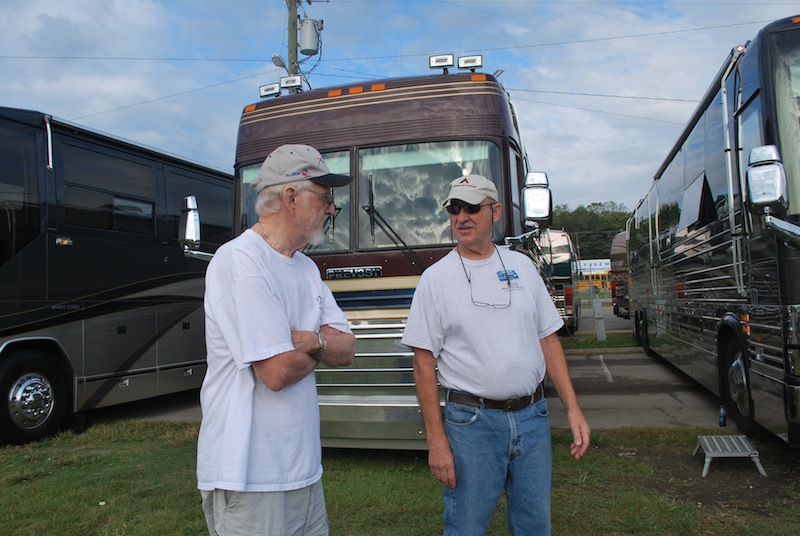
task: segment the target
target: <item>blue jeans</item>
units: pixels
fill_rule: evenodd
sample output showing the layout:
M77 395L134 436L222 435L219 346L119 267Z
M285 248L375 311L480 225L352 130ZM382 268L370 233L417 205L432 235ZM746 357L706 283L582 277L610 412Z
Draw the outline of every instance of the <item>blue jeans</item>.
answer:
M550 535L550 510L552 459L548 406L546 398L542 399L521 410L509 412L448 402L445 408L445 429L455 458L456 488L444 487L444 536L484 536L501 494L505 488L507 500L507 524L512 535Z

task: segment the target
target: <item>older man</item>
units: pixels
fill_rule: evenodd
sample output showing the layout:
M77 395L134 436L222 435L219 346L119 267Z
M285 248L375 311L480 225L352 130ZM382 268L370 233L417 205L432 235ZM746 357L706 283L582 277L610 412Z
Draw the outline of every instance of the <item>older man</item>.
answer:
M548 407L541 384L546 372L564 403L574 440L570 450L577 459L585 453L590 443L590 430L577 401L562 348L556 333L563 323L534 265L523 254L495 247L492 237L493 224L500 219L502 209L495 184L481 175L467 175L453 180L445 205L457 247L424 272L414 296L402 342L414 348L414 373L429 446L429 465L434 476L444 484L444 535L456 536L484 535L503 489L507 496L507 522L512 535L550 534L551 450ZM446 404L443 418L437 381L446 389Z
M356 344L347 321L313 262L299 251L306 245L322 242L324 221L334 213L332 188L348 185L352 178L331 173L318 151L306 145L283 145L266 158L252 186L258 194L256 209L260 218L251 228L219 249L209 265L206 277L205 311L208 370L201 389L202 420L198 443L197 478L210 535L327 535L327 515L321 483L322 471L318 405L314 369L321 361L332 368L352 364Z

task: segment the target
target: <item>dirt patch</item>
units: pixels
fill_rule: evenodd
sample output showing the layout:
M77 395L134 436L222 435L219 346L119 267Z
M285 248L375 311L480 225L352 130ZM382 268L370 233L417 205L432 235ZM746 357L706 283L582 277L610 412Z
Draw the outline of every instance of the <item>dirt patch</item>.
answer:
M751 441L759 453L759 457L768 476L761 476L756 466L750 458L714 458L706 477L701 476L705 457L701 448L693 457L694 446L687 448L683 445L644 446L631 449L616 449L615 456L629 457L649 466L653 473L649 483L652 488L668 493L679 499L695 504L699 507L716 507L721 510L734 509L768 517L779 508L796 505L800 491L800 449L794 449L779 440L764 442Z

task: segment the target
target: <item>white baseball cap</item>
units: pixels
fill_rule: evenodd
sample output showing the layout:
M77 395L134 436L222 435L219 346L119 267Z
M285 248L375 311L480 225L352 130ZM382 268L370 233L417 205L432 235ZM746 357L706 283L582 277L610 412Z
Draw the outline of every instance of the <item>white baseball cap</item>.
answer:
M262 163L258 176L250 185L257 193L270 186L285 184L307 179L328 187L337 187L346 186L352 181L352 177L332 173L318 151L309 145L286 144L275 149Z
M495 202L498 202L498 192L494 183L481 175L469 174L453 180L447 198L443 204L444 208L450 206L452 200L457 199L475 205L481 204L486 197Z

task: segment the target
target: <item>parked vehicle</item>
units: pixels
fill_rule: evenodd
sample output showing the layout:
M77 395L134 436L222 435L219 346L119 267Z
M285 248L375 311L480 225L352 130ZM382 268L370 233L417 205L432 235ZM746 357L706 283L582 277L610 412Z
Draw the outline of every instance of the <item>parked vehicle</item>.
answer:
M624 318L630 318L630 313L628 283L627 237L626 231L622 231L614 236L611 243L610 254L611 267L610 272L610 283L613 311L614 315Z
M763 427L794 445L800 445L800 277L800 127L800 16L779 20L764 27L750 43L733 48L691 118L628 223L631 325L646 351L659 354L720 397L728 414L745 433L757 434Z
M570 335L575 333L579 328L581 312L581 294L580 289L581 275L578 256L568 233L562 230L546 229L541 232L539 243L544 256L552 286L551 294L555 304L565 323L563 332Z
M0 391L4 405L0 411L0 443L24 443L58 431L73 413L200 387L205 369L202 298L205 263L180 255L177 238L183 198L193 193L204 212L202 248L212 250L232 236L234 176L33 111L0 107Z

